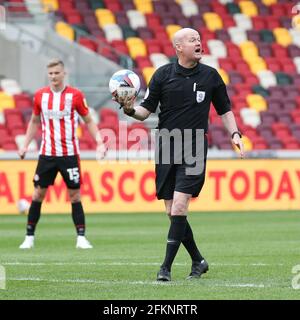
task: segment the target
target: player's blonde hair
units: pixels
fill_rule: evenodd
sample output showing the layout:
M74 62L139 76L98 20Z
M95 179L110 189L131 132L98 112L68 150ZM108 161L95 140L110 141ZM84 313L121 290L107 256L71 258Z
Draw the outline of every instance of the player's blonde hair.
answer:
M63 68L64 66L64 64L62 60L60 59L53 59L49 61L47 65L47 68L56 67L54 66L61 65Z

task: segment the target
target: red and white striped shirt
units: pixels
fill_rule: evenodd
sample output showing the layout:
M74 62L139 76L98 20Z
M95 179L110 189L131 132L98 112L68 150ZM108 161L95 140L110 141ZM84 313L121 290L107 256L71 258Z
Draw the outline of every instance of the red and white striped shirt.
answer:
M79 155L79 147L76 132L78 124L78 114L85 117L89 112L84 95L78 89L68 86L66 86L61 92L53 92L50 87L44 87L37 91L34 97L34 115L41 115L42 129L42 141L40 149L40 154L48 156L66 156Z

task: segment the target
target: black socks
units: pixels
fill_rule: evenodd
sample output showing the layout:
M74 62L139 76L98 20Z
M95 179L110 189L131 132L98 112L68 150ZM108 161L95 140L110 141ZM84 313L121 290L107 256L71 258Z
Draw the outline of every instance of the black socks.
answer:
M75 202L77 203L72 203L72 217L75 227L76 227L77 235L82 236L86 235L85 234L85 220L83 208L81 202Z
M171 266L177 253L182 240L185 235L186 229L186 222L187 224L186 216L171 216L170 221L171 219L171 223L168 235L166 251L165 259L162 265L162 267L168 268L166 269L171 272Z
M32 201L31 205L29 209L27 227L27 233L25 233L29 236L33 236L35 231L36 226L40 218L41 212L41 207L42 203L37 201ZM78 235L84 236L85 234L85 219L83 209L81 202L75 202L77 203L72 203L72 216L76 229Z
M39 220L41 211L41 204L43 203L36 201L32 201L29 210L27 222L27 227L26 229L27 233L25 233L29 236L33 236L35 231L36 226Z
M198 249L194 239L192 230L187 220L186 225L186 230L183 240L182 238L182 243L190 255L190 256L193 261L197 261L201 262L204 259L200 253Z

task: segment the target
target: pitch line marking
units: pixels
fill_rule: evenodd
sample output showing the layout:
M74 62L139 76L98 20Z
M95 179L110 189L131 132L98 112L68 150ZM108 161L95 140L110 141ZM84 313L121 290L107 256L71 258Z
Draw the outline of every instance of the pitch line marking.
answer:
M184 281L178 282L174 281L170 283L163 283L155 281L128 281L124 280L110 281L101 280L85 279L62 279L60 280L56 279L34 278L29 277L27 278L9 278L6 280L13 281L30 281L39 282L62 283L80 283L87 284L87 283L107 285L153 285L157 286L158 285L184 286L189 285L194 285L199 286L198 281L190 282L192 281ZM263 284L245 283L230 283L220 284L216 283L209 286L222 287L233 287L242 288L246 287L257 288L264 288L267 286Z
M74 265L84 265L113 266L156 266L162 264L158 262L48 262L16 262L1 262L0 260L0 264L10 266L47 266L51 265L55 266ZM265 267L274 266L284 266L284 264L278 263L279 264L259 263L251 263L247 264L239 263L213 263L213 262L208 265L215 266L219 266L221 267L226 266L231 267L238 266L236 267L243 266L251 266L256 267L267 266ZM174 265L180 266L184 266L191 265L188 263L174 263Z

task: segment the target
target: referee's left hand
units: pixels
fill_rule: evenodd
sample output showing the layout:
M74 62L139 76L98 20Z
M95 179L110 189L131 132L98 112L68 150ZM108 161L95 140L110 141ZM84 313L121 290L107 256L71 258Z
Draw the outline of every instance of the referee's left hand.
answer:
M244 158L245 156L244 149L244 145L242 140L237 134L233 136L232 142L239 150L240 158Z

